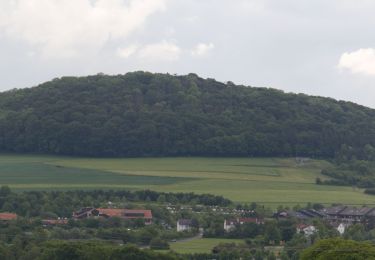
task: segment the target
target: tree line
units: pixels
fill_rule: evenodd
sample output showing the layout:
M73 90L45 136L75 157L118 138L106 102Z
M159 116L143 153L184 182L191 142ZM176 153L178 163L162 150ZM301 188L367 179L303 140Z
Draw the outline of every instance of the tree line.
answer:
M99 190L85 191L81 190L63 191L36 191L14 192L7 186L0 186L0 211L14 212L23 217L42 217L46 218L71 217L73 211L79 210L82 207L100 207L107 204L108 202L128 204L135 202L152 202L177 204L181 204L213 206L220 206L225 207L233 204L231 201L221 196L217 196L209 194L179 193L170 193L158 192L147 190L136 191L118 190ZM156 210L153 215L157 214Z

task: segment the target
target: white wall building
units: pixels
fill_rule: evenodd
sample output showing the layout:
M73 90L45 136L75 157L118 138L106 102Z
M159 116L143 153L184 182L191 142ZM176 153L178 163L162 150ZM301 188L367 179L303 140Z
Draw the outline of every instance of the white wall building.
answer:
M181 219L177 221L177 232L188 231L190 231L192 227L192 220L188 219Z

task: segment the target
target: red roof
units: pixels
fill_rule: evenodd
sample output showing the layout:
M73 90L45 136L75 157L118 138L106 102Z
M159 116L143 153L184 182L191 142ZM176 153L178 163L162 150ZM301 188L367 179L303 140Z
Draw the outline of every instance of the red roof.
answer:
M140 210L120 209L114 209L98 208L97 210L99 211L99 215L105 215L109 217L121 217L127 219L132 219L141 218L148 219L152 219L152 214L151 210Z
M7 213L0 213L0 220L13 220L17 219L17 214L13 213L9 213L5 212Z
M111 209L101 208L97 208L98 212L99 210L99 215L107 215L109 217L122 217L124 213L124 209Z
M152 214L151 210L135 210L125 209L124 215L128 218L138 218L140 217L138 216L143 214L143 218L150 219L152 219Z
M301 229L301 230L309 226L310 225L307 225L302 223L297 225L297 229Z

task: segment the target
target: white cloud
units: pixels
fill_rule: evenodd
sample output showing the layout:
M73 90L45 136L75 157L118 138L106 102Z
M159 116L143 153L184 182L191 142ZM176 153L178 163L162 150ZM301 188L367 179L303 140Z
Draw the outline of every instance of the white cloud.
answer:
M152 44L146 45L141 49L139 50L139 54L138 56L141 60L146 61L150 61L154 62L161 61L165 61L169 62L171 61L175 61L179 59L182 51L180 47L175 44L171 42L165 41L161 41L163 42Z
M341 69L347 69L356 74L371 75L375 75L375 49L369 48L365 49L360 49L356 51L348 53L348 52L344 53L341 57L338 66Z
M183 20L185 20L187 22L192 24L197 22L199 21L199 17L195 15L187 17Z
M117 55L122 58L127 58L131 56L135 53L136 53L139 47L136 45L130 45L130 46L123 48L119 48L117 51Z
M203 56L207 54L215 47L213 43L207 43L209 44L204 43L200 43L195 46L195 47L191 52L192 55L195 56Z
M0 32L3 32L7 37L24 41L40 50L45 57L71 57L80 54L99 51L108 41L124 39L137 29L141 27L149 16L159 11L163 11L166 7L166 0L52 0L0 0Z

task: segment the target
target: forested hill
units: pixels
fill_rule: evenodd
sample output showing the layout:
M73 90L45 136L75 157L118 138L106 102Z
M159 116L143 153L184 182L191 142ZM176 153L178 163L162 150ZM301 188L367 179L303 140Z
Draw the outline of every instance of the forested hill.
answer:
M224 84L211 79L203 79L194 74L179 76L137 72L116 76L97 75L86 77L65 77L51 81L29 89L15 90L0 93L0 152L24 152L96 156L278 156L332 157L345 143L360 154L364 146L375 146L375 110L347 102L339 102L332 99L285 93L280 90L237 86L232 83Z

